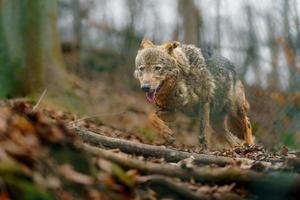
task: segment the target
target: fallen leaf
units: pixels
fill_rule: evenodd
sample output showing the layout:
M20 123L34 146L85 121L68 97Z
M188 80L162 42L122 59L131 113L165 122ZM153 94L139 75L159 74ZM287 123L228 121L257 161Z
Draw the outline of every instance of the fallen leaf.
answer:
M12 125L19 129L23 133L30 133L34 132L34 128L33 126L26 118L19 115L15 115L12 120Z
M82 174L76 171L68 164L63 164L59 169L60 173L68 180L73 182L85 185L92 185L94 182L93 178L87 175Z
M111 162L100 158L97 163L100 168L104 171L110 174L112 174L112 164Z
M289 150L288 149L287 147L283 146L282 146L280 150L280 154L285 155L287 155Z

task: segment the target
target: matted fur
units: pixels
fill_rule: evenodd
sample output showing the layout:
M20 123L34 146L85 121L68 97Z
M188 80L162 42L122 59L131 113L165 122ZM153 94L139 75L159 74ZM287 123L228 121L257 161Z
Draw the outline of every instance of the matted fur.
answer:
M212 54L205 54L198 48L192 45L183 45L176 41L172 41L162 45L155 45L150 41L144 39L136 57L136 68L134 74L137 79L139 79L141 86L146 84L150 86L149 94L151 94L158 109L150 118L155 128L160 132L169 136L174 132L167 126L174 120L173 114L178 110L191 115L198 115L200 122L200 134L199 138L201 143L206 144L209 149L226 149L235 147L244 143L251 144L253 143L250 121L247 116L249 109L249 105L245 97L243 85L241 81L237 81L233 64L223 57Z

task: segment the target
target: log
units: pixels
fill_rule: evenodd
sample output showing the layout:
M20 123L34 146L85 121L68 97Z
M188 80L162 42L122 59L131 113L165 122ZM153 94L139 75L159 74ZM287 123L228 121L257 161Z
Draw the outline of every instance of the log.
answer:
M229 192L225 192L220 195L208 194L207 194L203 192L199 192L193 191L187 188L183 185L179 183L174 182L172 178L161 175L151 175L147 176L143 176L139 178L138 179L138 183L143 185L145 183L151 186L157 186L161 189L163 187L163 191L158 189L157 193L163 193L166 195L170 195L175 196L179 199L202 200L225 200L223 199L237 200L242 199L242 197L236 194ZM157 190L155 187L151 189Z
M85 144L83 149L92 154L115 163L127 169L136 169L145 174L155 174L179 178L183 180L194 180L201 183L227 184L234 183L244 186L250 191L260 196L276 197L280 196L285 197L289 196L298 197L300 196L300 178L299 174L282 172L264 173L257 172L250 170L244 170L237 167L214 168L210 167L198 167L194 166L191 168L184 168L180 166L163 163L163 164L154 163L147 161L143 161L126 156L122 156L117 153L112 152Z
M159 194L159 193L163 193L162 196L167 197L172 197L176 196L179 199L184 199L199 200L197 199L209 200L213 199L212 197L206 194L198 192L194 192L187 188L181 185L176 183L169 177L164 176L160 175L149 175L151 176L146 176L138 178L137 182L141 185L143 185L147 184ZM163 191L157 189L157 185L159 189L163 188Z
M157 146L139 143L117 138L108 137L91 131L80 129L76 129L76 131L82 139L83 141L92 145L100 147L100 148L117 149L125 153L137 155L141 155L145 157L163 158L168 162L178 162L184 159L192 157L194 158L194 162L198 164L215 164L220 166L224 166L229 164L233 164L237 162L241 162L251 164L255 161L245 158L232 158L221 156L193 153L182 151L170 149L162 146Z

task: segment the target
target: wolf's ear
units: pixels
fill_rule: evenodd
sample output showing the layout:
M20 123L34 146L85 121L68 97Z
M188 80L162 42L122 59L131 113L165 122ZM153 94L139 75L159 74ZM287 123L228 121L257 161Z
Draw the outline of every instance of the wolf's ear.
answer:
M148 39L144 38L141 43L140 45L140 49L150 48L156 46Z
M171 41L169 42L168 42L160 46L160 47L164 49L170 54L172 53L174 49L180 45L180 42L176 41Z

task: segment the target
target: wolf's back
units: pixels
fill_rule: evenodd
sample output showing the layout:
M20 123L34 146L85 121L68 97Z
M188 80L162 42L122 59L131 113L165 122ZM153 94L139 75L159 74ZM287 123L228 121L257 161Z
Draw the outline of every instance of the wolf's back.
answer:
M198 48L193 45L182 45L182 49L186 55L187 59L188 59L191 67L199 68L203 67L207 68L213 78L214 84L215 85L213 102L215 106L214 107L213 112L220 112L224 107L228 101L234 91L232 89L236 84L236 79L237 81L236 75L235 68L234 64L227 59L222 56L215 53L211 51L203 51L199 48ZM200 64L202 59L202 62L205 64Z
M214 77L223 74L223 75L228 74L226 75L231 74L234 78L235 80L236 76L236 69L235 65L226 58L218 54L213 52L213 51L208 49L204 50L200 49L193 45L181 45L181 47L186 56L190 63L191 67L203 67L203 60L204 58L205 65Z

